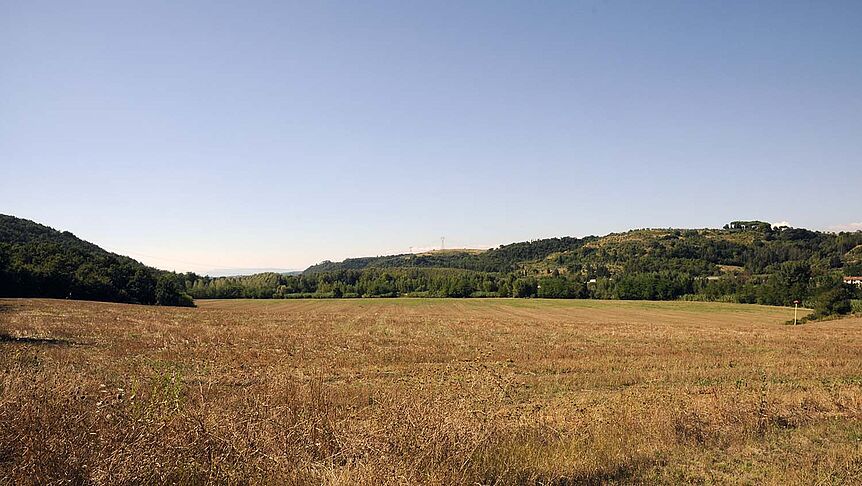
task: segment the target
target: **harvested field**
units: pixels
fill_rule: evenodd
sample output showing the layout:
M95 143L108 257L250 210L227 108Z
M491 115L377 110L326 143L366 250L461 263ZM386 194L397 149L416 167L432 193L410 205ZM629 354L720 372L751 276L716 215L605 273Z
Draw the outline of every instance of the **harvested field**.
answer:
M0 299L0 484L92 483L99 484L205 483L302 484L520 484L640 483L846 484L862 482L862 319L854 318L795 326L784 325L793 309L745 305L687 302L397 299L387 300L341 300L199 301L196 310L71 301Z

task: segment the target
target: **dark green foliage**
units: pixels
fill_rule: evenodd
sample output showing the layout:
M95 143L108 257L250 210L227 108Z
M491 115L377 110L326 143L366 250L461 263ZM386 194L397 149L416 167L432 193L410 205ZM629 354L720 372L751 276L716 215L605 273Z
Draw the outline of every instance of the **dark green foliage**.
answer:
M586 285L582 282L560 276L540 278L536 295L540 298L554 298L561 299L582 298L586 296Z
M809 289L811 281L811 267L807 262L791 261L778 265L775 272L771 275L759 290L758 299L759 303L770 305L790 305L795 300L801 300L809 295Z
M818 292L815 297L813 307L815 311L814 317L823 317L833 315L840 315L849 314L852 310L852 300L854 296L854 291L849 285L845 285L838 279L830 279Z
M532 278L518 278L512 282L512 296L519 298L533 297L536 296L537 290L537 282Z
M368 268L364 270L344 270L304 275L286 275L270 273L239 277L224 277L220 278L198 277L185 284L194 298L287 298L297 295L338 298L361 297L386 297L409 296L446 297L510 296L501 292L501 279L497 274L458 269Z
M60 232L31 221L0 214L0 296L11 297L47 297L148 304L193 306L190 296L184 294L183 280L174 274L148 267L130 258L108 252L67 232Z
M773 231L773 227L770 223L761 221L734 221L725 225L723 229L730 230L746 230L759 231L769 233Z
M595 240L595 237L578 238L564 237L509 244L477 254L473 252L461 251L432 252L421 254L407 254L379 257L368 257L347 259L342 262L334 262L326 261L308 268L303 274L322 273L343 270L359 270L367 268L452 268L488 272L508 272L516 269L519 262L530 261L544 258L554 253L573 250L580 247L587 242Z
M159 276L155 288L155 303L159 305L170 306L194 306L192 298L183 292L183 287L175 276L166 273Z
M693 292L694 281L692 277L685 273L670 271L631 274L623 275L615 285L615 298L627 300L670 300Z

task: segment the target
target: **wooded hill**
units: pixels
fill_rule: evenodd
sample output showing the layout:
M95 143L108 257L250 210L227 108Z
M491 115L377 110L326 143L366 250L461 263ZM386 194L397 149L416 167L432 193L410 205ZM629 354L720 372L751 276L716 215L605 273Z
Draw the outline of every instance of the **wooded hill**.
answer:
M326 261L308 268L305 275L345 270L359 270L369 268L452 268L491 272L515 272L524 275L542 275L557 272L587 279L634 273L669 271L681 271L694 276L718 276L727 273L763 274L775 270L775 266L792 261L805 261L820 271L845 269L849 273L862 271L862 232L834 234L787 227L774 228L767 222L733 222L720 229L642 229L600 237L592 236L581 238L552 238L506 245L482 252L451 251L349 259L337 263Z
M449 251L348 259L342 262L326 262L310 267L300 277L270 274L222 279L199 279L189 283L189 290L196 298L221 297L287 298L296 297L384 297L407 296L472 297L486 296L668 300L677 298L787 305L798 299L826 314L850 311L851 299L860 297L858 289L842 284L842 275L862 274L862 232L838 234L774 226L761 221L735 221L720 229L644 229L602 236L553 238L505 245L486 251Z
M735 221L720 229L644 229L602 236L551 238L505 245L489 250L455 250L350 259L340 262L323 262L298 275L268 273L237 277L204 277L193 273L179 274L150 268L130 258L113 254L72 235L23 219L0 215L0 296L69 298L166 305L192 305L192 298L329 298L418 296L437 297L523 297L667 300L681 298L790 306L795 299L817 309L819 315L850 312L853 299L862 299L862 289L842 284L842 275L862 275L862 232L836 234L785 227L777 228L760 221Z
M405 254L390 256L355 258L336 263L328 261L312 266L305 270L304 275L342 270L359 270L367 268L453 268L489 272L507 272L515 270L521 263L542 259L554 253L568 251L581 247L587 242L596 240L596 237L576 238L565 237L544 239L505 245L486 251L462 250L435 251L418 254Z
M184 292L185 276L148 267L128 257L108 252L93 244L75 237L72 233L59 231L28 220L0 214L0 297L45 297L178 306L193 306L193 300Z

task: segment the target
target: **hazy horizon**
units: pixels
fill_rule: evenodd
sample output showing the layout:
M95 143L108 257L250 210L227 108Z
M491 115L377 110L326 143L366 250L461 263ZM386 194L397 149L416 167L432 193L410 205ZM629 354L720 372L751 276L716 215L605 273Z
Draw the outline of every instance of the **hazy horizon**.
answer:
M80 4L15 0L0 7L0 212L34 220L159 268L184 271L256 268L302 269L321 261L438 248L443 235L449 248L486 248L543 237L599 235L643 227L719 227L735 219L754 219L820 230L861 230L862 134L862 2L554 2L539 4L488 2L452 5L391 2L280 4L253 1L240 4L93 1Z

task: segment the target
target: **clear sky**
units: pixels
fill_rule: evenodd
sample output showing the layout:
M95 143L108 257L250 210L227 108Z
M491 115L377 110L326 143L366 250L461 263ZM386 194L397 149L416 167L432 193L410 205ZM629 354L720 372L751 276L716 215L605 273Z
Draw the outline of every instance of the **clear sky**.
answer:
M32 219L162 268L199 271L229 267L302 268L319 260L392 253L436 245L446 235L447 247L485 247L548 236L599 234L642 227L716 227L735 219L757 219L819 229L862 228L862 1L677 1L455 2L67 1L0 1L0 213Z

